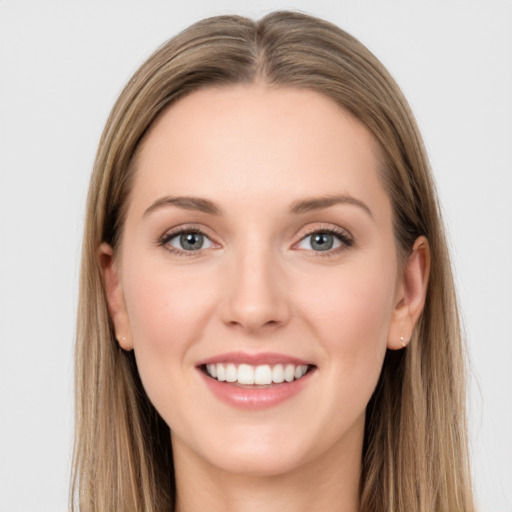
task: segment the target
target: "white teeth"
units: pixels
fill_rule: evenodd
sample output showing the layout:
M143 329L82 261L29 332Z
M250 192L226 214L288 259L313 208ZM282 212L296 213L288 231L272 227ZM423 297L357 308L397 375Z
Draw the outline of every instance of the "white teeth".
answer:
M272 371L269 365L264 365L260 366L257 366L254 373L254 378L255 384L260 385L268 385L272 383Z
M300 378L305 374L307 370L307 366L303 365L300 365L296 367L294 377L295 375L295 379L299 379Z
M295 366L290 364L286 366L284 372L284 377L287 382L291 382L294 380L295 376Z
M275 383L281 383L285 380L284 371L283 365L279 364L275 366L274 366L272 370L272 381Z
M237 367L233 364L228 364L226 368L226 372L225 373L226 377L226 381L231 383L237 381L238 377L237 371Z
M207 370L208 374L215 378L217 377L217 369L215 364L208 364L207 366Z
M221 382L226 381L232 383L236 382L246 385L269 385L273 383L291 382L304 376L307 372L308 366L306 365L281 364L273 365L263 365L253 366L246 364L236 365L232 363L225 364L221 363L215 364L206 364L206 373Z
M225 368L223 365L219 364L217 364L216 367L217 376L217 380L222 382L226 380L225 373Z
M238 368L238 382L241 384L251 385L255 383L255 373L253 367L245 364L241 364Z

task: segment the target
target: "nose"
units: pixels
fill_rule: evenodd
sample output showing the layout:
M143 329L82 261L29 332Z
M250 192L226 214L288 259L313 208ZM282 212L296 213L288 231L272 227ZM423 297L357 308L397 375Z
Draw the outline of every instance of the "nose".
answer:
M272 254L272 250L267 247L259 250L249 248L235 258L234 264L231 266L229 283L222 307L222 318L224 323L232 327L237 327L253 334L266 333L284 326L290 319L290 306L286 290L285 276L277 257Z

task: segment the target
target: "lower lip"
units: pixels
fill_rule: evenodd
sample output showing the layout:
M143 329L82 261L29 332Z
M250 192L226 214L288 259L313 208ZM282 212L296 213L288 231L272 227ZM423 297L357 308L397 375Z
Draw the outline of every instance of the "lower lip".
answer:
M234 383L220 382L210 377L201 370L199 371L207 386L214 395L223 402L238 408L256 410L269 408L277 405L291 398L299 393L308 383L314 371L310 371L302 377L289 383L274 384L263 387L243 387Z

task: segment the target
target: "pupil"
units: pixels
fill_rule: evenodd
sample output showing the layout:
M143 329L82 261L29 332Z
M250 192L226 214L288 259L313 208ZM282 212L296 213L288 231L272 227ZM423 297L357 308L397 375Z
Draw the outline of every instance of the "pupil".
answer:
M203 236L199 233L187 233L180 236L180 242L182 246L185 250L196 250L201 248L203 243Z
M327 233L316 233L313 237L311 244L314 249L321 251L325 251L331 249L333 245L333 236Z

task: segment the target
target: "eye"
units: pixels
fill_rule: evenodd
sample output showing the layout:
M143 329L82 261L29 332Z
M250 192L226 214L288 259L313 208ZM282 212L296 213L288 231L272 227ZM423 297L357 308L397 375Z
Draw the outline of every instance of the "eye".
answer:
M197 230L183 230L181 231L172 233L165 235L161 241L161 245L163 245L173 252L182 253L187 252L189 253L211 248L214 246L213 242L203 233Z
M337 252L337 249L342 249L352 245L352 240L344 233L331 229L323 229L312 232L300 240L296 247L299 249L303 249L318 252Z

